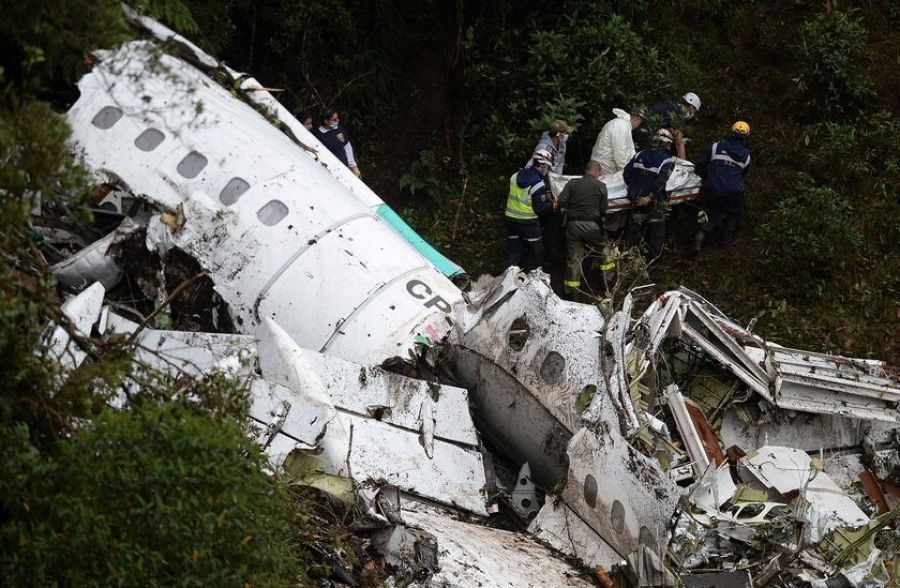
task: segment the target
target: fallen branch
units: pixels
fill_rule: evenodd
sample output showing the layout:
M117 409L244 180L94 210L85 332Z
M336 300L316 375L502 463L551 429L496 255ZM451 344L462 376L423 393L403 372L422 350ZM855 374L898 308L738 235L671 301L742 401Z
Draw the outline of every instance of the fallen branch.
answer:
M129 339L129 343L133 343L137 337L156 316L178 295L197 280L208 275L205 271L202 271L179 284L159 306L151 313L147 316L133 333Z
M451 242L455 242L456 235L461 209L463 205L467 189L468 179L468 174L465 175L463 185L459 203L456 211L453 225L451 235Z

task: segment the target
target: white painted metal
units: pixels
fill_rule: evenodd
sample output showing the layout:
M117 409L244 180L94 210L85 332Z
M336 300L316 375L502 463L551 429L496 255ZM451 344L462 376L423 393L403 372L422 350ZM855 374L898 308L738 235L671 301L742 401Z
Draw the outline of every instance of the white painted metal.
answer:
M601 537L577 514L562 501L548 495L544 505L528 528L530 534L561 552L578 559L585 565L592 567L601 566L608 571L624 559L614 548Z
M245 335L202 333L145 329L138 334L135 342L136 346L135 359L156 369L173 373L195 376L200 376L208 373L214 369L221 369L238 376L249 376L254 371L257 360L256 342L254 337ZM107 325L108 333L133 334L140 325L119 315L111 313Z
M832 529L838 526L857 527L868 523L870 519L856 504L825 472L813 469L809 455L801 450L787 447L765 446L741 458L739 462L739 474L746 480L754 480L765 488L773 490L783 496L798 492L808 506L801 509L800 515L806 518L813 528L810 535L818 541Z
M61 307L62 314L70 321L70 325L76 334L82 337L90 337L92 326L99 320L106 291L100 282L96 282L80 293L68 299ZM81 364L87 356L86 352L73 342L68 330L62 326L56 326L50 335L48 342L49 355L59 362L64 372L73 369Z
M487 482L480 452L435 439L433 449L433 457L429 458L420 442L420 435L379 421L341 412L339 418L349 430L350 445L347 460L350 476L359 483L370 481L394 485L407 492L480 515L487 516L485 488Z
M478 586L501 588L511 588L549 586L586 587L592 585L582 578L580 572L551 551L534 540L522 534L482 526L455 519L445 513L403 511L404 520L431 533L437 538L440 569L430 580L429 586L461 587Z
M733 497L737 488L732 478L729 464L725 463L717 469L714 464L709 465L706 470L690 492L689 499L695 506L708 513L717 512L721 506Z
M484 284L470 296L479 302L457 312L462 317L451 337L455 353L454 369L459 381L468 388L486 424L484 432L520 465L529 461L534 478L539 484L551 486L565 474L564 465L566 447L571 436L580 426L580 419L575 409L577 398L584 388L591 385L597 388L595 399L600 404L599 421L618 430L618 417L604 392L605 388L599 364L599 332L603 326L602 317L597 307L563 301L551 291L547 274L531 273L520 286L513 268L503 277ZM509 335L516 319L522 319L527 326L528 334L520 350L509 345ZM466 318L469 312L477 318Z
M459 290L318 161L252 109L189 64L159 52L146 42L131 42L113 52L78 83L82 95L67 115L73 129L73 146L98 176L115 176L137 193L168 209L183 205L186 224L174 234L176 244L196 258L210 275L242 332L252 333L264 317L275 317L300 345L364 363L378 363L392 356L408 357L418 334L438 341L450 330L451 306L462 299ZM165 140L152 151L141 151L133 141L149 127L165 133ZM223 203L218 195L237 177L250 185L230 206ZM109 129L101 129L91 122L104 107L118 108L123 116ZM201 169L185 169L184 159L201 153L207 164Z
M569 466L564 487L559 496L571 510L577 514L594 533L612 546L623 557L636 549L640 543L646 545L657 553L665 553L668 537L668 521L674 512L680 495L676 486L660 469L656 462L637 451L614 430L601 436L582 427L573 437L568 448Z
M61 283L72 288L81 289L97 281L101 282L105 289L109 290L118 284L122 276L122 271L111 257L106 256L110 246L124 235L135 229L134 223L129 219L125 219L116 230L91 244L71 257L60 262L51 267L51 271Z

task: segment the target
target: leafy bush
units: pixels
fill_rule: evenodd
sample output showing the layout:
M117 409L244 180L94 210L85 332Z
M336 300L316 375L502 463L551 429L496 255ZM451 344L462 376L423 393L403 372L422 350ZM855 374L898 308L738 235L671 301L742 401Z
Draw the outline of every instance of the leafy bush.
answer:
M857 117L874 95L871 81L864 72L863 64L868 48L867 30L863 20L854 10L841 11L827 10L804 24L800 49L804 71L796 81L808 104L815 111L821 109L830 117L852 119Z
M793 191L780 197L770 221L760 227L760 236L766 247L764 253L771 277L793 284L799 289L798 293L809 293L805 289L813 285L817 292L821 293L821 282L828 277L832 264L842 251L847 251L854 255L861 242L860 232L852 223L853 210L847 201L831 188L818 186L807 176L801 175Z
M0 579L6 585L92 584L161 585L284 585L302 582L297 562L288 551L290 532L278 490L262 475L263 456L234 421L218 423L173 404L144 403L139 409L122 412L106 411L71 438L60 440L45 454L32 447L26 426L3 427L0 454L0 492L4 517L0 527Z
M413 197L418 193L424 193L429 196L434 197L442 185L438 176L442 170L438 157L433 150L427 149L420 152L419 157L412 163L410 167L400 178L399 183L401 190L408 190Z
M498 150L505 156L523 160L549 122L557 118L564 119L592 142L594 135L611 116L610 111L614 106L627 107L646 99L644 92L651 88L658 89L666 85L666 64L656 46L648 41L620 14L607 14L594 4L574 2L571 10L561 17L532 18L529 12L525 21L498 30L486 23L468 29L465 45L469 64L465 71L466 95L472 145L488 153ZM520 14L508 8L501 20L512 20ZM588 107L592 113L602 113L597 119L586 117Z

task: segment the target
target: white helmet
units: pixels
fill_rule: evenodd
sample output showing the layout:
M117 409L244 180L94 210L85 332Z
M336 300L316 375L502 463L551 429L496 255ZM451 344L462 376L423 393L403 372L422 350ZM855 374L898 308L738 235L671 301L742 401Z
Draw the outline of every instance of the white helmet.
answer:
M544 149L538 149L533 153L532 158L535 165L544 165L542 164L552 165L553 156L548 150Z
M687 92L682 98L683 102L693 107L698 111L700 110L701 106L701 101L698 95L692 92Z
M660 128L657 132L654 138L657 141L663 143L672 143L674 139L672 132L666 128Z

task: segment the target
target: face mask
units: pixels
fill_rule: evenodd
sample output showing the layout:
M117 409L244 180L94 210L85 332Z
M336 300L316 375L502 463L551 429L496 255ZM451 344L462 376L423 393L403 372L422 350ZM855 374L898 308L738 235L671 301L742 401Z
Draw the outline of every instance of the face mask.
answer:
M337 130L339 126L339 123L337 122L333 122L329 124L330 129L335 130Z
M569 135L567 134L563 134L562 137L562 143L565 144L566 144L569 138Z

